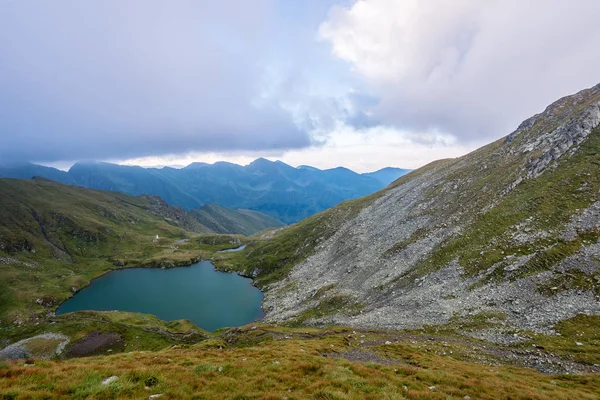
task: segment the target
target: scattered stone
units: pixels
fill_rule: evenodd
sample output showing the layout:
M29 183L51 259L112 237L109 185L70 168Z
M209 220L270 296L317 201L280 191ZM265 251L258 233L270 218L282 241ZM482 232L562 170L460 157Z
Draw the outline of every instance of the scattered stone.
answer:
M152 395L151 395L147 398L150 400L159 398L163 396L163 394L154 394Z
M119 378L120 377L114 375L112 376L111 376L102 381L101 385L108 385L118 380Z

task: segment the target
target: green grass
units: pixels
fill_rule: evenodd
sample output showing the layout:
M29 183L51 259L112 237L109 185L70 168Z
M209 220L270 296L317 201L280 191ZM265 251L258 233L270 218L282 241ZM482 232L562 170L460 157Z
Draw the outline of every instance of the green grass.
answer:
M598 296L600 296L600 273L592 274L588 274L580 270L575 269L563 272L554 272L551 278L543 284L538 285L538 291L550 297L567 290L577 289L587 291L593 291Z
M560 322L556 324L555 329L559 335L548 335L538 334L531 332L527 335L533 338L529 341L516 345L517 348L530 348L533 344L544 349L545 351L583 364L592 365L600 365L600 331L598 328L600 325L600 316L594 314L593 316L580 314L572 318Z
M152 351L164 349L174 345L193 344L205 340L210 334L186 320L165 322L152 315L112 311L108 312L82 311L73 313L52 317L40 324L27 324L16 327L5 327L0 330L0 339L5 339L12 343L44 333L59 333L67 336L72 340L65 350L68 354L69 348L92 332L118 334L121 338L120 344L109 347L112 352L133 351L143 350ZM47 339L34 344L35 348L42 347L47 347L51 345ZM26 346L30 349L30 343Z

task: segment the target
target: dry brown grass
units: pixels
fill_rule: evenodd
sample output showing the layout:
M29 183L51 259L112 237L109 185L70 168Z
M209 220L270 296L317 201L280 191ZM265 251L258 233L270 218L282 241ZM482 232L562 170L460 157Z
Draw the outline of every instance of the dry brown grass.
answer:
M20 361L0 365L0 392L6 398L30 399L41 398L89 399L128 398L137 399L160 393L167 399L383 399L461 399L468 395L473 399L597 399L600 395L600 375L545 375L532 370L510 366L490 366L457 360L448 355L442 356L400 344L389 345L385 364L355 362L329 356L336 354L343 357L345 351L358 347L350 342L346 333L332 332L328 335L302 339L285 339L269 340L247 347L225 347L225 341L211 346L184 347L157 352L136 352L60 361L36 361L33 366ZM113 375L120 376L117 381L109 385L101 385L102 380Z

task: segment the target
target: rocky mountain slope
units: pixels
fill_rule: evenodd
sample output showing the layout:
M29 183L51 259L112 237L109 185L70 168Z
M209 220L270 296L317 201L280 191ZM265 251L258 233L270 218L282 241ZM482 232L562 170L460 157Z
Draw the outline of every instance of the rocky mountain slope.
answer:
M244 166L223 162L212 164L194 163L182 169L168 168L145 168L104 163L77 163L67 172L31 164L12 166L0 166L0 177L28 179L36 175L68 184L73 184L93 189L116 191L131 195L149 194L159 196L171 205L180 206L187 210L197 209L206 204L216 204L236 209L249 209L263 213L286 223L295 223L306 217L336 205L345 200L367 195L383 188L397 178L409 171L396 168L388 168L368 174L359 174L344 168L324 170L306 166L295 168L279 161L273 162L263 159L258 159L248 165Z
M524 330L547 331L557 322L581 314L600 314L600 129L600 89L600 85L556 101L542 113L525 121L510 135L462 157L434 162L401 178L384 190L366 198L345 203L285 230L267 242L249 245L244 259L240 254L219 261L222 269L237 269L256 277L257 283L267 290L264 306L270 322L332 323L354 326L398 329L463 322L478 318L488 321L496 329L474 333L499 341L514 342Z

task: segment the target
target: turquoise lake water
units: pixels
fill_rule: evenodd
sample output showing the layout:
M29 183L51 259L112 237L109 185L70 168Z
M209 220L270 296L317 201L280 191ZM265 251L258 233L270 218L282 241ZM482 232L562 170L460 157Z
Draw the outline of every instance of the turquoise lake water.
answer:
M152 314L166 321L181 319L188 319L198 326L210 332L223 327L240 326L264 317L261 307L263 296L262 292L253 286L250 279L241 277L236 274L215 271L212 262L202 261L187 267L180 267L167 269L151 268L134 268L112 271L92 281L91 285L83 289L60 306L57 311L57 315L84 310L108 311L112 310L136 312Z

